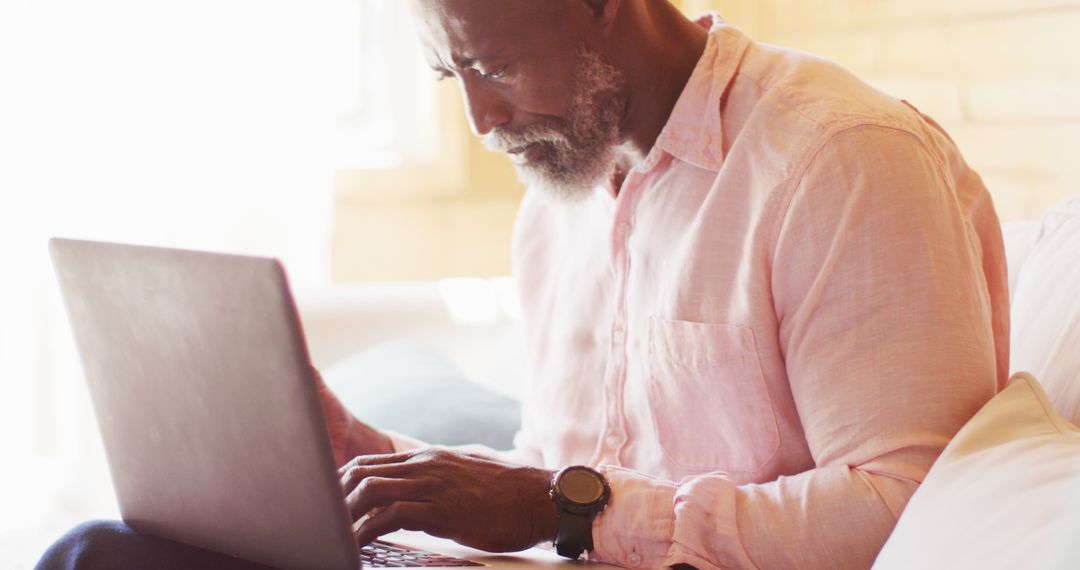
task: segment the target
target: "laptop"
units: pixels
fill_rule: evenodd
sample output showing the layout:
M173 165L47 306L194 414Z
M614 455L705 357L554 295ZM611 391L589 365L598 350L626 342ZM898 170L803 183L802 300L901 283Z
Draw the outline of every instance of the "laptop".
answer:
M354 541L304 338L282 264L274 259L57 238L49 241L52 258L89 387L122 517L135 530L279 568L354 569L362 565L448 567L483 565L495 568L547 567L571 563L540 547L512 555L492 555L419 533L399 531L360 552Z

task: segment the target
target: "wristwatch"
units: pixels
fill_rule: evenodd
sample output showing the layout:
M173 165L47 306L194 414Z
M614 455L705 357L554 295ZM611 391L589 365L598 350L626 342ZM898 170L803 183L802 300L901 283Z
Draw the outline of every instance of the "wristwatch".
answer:
M565 468L554 475L550 494L557 507L558 520L555 544L557 553L561 556L576 560L583 552L593 550L592 531L592 523L595 518L607 505L610 495L610 489L603 475L591 468L579 465Z

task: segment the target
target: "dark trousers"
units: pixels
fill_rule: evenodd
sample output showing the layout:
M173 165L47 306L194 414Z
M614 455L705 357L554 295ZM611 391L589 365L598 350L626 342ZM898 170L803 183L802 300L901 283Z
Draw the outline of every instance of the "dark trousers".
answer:
M191 570L196 569L219 570L267 570L269 567L164 539L135 532L122 522L114 521L93 521L77 526L62 537L47 550L34 570L117 569Z

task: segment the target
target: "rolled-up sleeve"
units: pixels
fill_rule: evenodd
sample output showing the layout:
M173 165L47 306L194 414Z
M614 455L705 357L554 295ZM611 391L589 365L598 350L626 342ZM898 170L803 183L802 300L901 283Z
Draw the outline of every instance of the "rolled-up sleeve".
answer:
M982 246L947 166L916 134L884 126L868 125L844 128L827 137L792 184L776 220L771 259L771 291L779 326L779 341L792 394L815 468L759 484L736 485L722 473L709 473L676 482L660 480L620 468L605 468L612 487L611 503L594 524L595 558L628 567L660 567L684 563L700 568L869 568L915 488L952 436L993 395L999 382L990 296L984 271Z

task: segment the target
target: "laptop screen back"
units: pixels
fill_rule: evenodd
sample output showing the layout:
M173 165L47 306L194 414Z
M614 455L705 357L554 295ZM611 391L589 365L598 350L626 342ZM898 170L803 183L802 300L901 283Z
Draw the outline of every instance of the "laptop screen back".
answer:
M146 247L55 239L50 248L89 387L124 521L136 530L283 568L356 568L358 560L303 337L283 269L276 260Z

